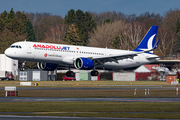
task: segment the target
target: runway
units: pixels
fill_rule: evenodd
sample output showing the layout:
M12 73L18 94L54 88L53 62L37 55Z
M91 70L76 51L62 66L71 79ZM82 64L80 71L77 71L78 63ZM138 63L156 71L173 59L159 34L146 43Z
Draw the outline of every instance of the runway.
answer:
M0 120L13 120L11 119L16 120L93 120L91 119L96 120L158 120L160 119L156 119L140 118L113 118L97 117L67 117L63 116L65 117L61 116L63 117L59 116L24 116L8 115L0 115ZM178 120L176 119L162 119L165 120Z
M51 102L53 101L64 102L81 101L101 101L118 102L180 102L180 98L40 98L24 97L0 97L0 102Z

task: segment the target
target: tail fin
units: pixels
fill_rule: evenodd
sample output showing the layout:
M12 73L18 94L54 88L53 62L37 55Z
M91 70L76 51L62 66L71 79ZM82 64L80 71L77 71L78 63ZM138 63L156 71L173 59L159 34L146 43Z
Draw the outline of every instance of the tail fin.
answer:
M140 43L137 47L137 48L132 51L143 51L150 50L154 47L156 39L158 28L158 26L151 26L151 27L144 37ZM150 52L152 55L153 52L154 51Z
M154 47L154 51L156 49L159 43L160 39L156 42L156 43Z

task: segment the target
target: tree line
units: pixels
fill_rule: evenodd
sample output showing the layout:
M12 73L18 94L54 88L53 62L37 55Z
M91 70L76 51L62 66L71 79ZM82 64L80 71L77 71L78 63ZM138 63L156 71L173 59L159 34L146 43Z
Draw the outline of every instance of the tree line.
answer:
M17 41L22 41L26 39L30 41L36 41L35 33L33 27L32 23L30 21L27 16L24 12L17 11L16 14L13 9L14 8L12 8L9 13L6 11L2 12L0 15L0 53L4 53L4 50L10 46L13 43Z
M126 15L121 12L111 11L98 13L94 12L85 12L80 9L76 11L72 9L68 11L64 18L59 15L53 15L49 13L27 13L18 11L15 13L13 7L9 12L5 11L0 14L0 53L3 53L5 49L15 42L24 40L55 43L59 43L77 45L99 47L132 50L137 46L144 36L148 30L152 25L158 25L159 27L157 39L161 39L158 47L155 51L155 54L162 56L166 55L179 54L180 52L180 9L169 10L162 16L159 14L146 12L141 14L138 16L134 14L130 15Z

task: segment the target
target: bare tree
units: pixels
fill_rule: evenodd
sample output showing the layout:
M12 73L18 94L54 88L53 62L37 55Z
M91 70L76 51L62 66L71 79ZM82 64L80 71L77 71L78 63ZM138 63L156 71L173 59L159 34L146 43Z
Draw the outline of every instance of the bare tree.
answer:
M105 12L97 13L95 12L91 13L93 18L95 21L97 25L101 25L106 19L110 19L112 23L113 22L118 20L122 20L125 21L126 19L126 15L124 13L120 12L113 11L111 12L112 11L109 11Z
M176 25L177 20L179 19L180 21L180 9L176 9L174 10L170 9L172 10L167 11L165 15L164 22L164 24L168 26L172 31L175 31Z
M61 16L57 15L53 15L49 13L26 13L26 14L30 20L33 26L34 30L36 34L37 41L41 41L45 39L44 33L47 32L50 26L55 26L59 24L63 24L64 23L64 19Z
M158 33L158 38L161 39L157 49L159 51L154 51L158 53L157 54L161 56L170 55L172 54L173 45L175 37L174 33L165 26L160 26Z
M129 48L127 49L135 49L135 46L136 48L142 39L144 35L144 30L145 28L143 23L137 22L132 22L127 25L127 29L125 29L124 33L127 37L127 41L129 42Z
M144 28L145 30L144 24L137 22L130 22L132 23L127 23L126 27L121 31L120 31L118 35L118 40L120 40L116 43L119 44L115 46L117 46L116 48L122 49L124 50L128 50L126 49L131 50L136 48L134 47L137 47L139 43L142 39L144 35Z
M64 37L64 35L67 29L68 29L68 25L64 24L59 24L55 26L50 26L49 30L43 34L46 36L44 37L46 42L61 43L64 41L62 40Z
M125 22L120 20L119 21L115 21L111 23L105 23L96 27L98 28L93 32L95 33L90 33L90 37L88 46L101 47L109 47L107 48L111 47L110 48L112 47L113 40L118 33L123 30L126 26Z

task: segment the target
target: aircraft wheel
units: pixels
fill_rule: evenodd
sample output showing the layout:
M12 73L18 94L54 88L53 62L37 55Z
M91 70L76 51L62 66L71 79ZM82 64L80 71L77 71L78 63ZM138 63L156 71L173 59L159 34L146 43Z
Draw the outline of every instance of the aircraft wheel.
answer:
M99 72L97 71L95 71L95 76L98 76L99 74Z
M75 73L72 71L67 71L66 74L67 77L74 77Z
M99 72L97 71L91 71L91 76L98 76Z
M73 77L74 77L75 73L72 71L70 71L70 76Z

